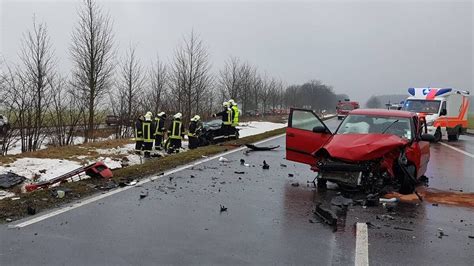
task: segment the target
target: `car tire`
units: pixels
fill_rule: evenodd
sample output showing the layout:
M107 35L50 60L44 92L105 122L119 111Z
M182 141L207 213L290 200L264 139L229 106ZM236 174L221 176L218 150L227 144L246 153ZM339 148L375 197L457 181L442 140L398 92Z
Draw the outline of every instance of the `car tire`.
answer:
M448 140L451 141L458 141L459 139L460 134L459 129L458 131L457 129L455 134L448 135Z
M322 179L318 178L317 181L317 186L318 190L324 191L327 190L327 181L326 179Z
M434 143L436 143L440 141L441 141L442 137L442 133L440 128L438 127L436 130L434 135L435 139Z

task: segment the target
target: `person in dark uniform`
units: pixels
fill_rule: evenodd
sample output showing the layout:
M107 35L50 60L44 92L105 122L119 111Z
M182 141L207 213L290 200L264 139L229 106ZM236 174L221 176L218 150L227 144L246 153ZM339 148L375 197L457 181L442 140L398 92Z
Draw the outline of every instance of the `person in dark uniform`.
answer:
M195 115L191 120L188 131L188 141L189 141L188 145L189 149L194 149L200 146L199 135L202 128L202 124L200 120L200 116L199 115Z
M143 144L143 138L142 123L144 119L144 117L142 116L140 116L135 123L135 143L136 141L135 150L138 155L141 152Z
M223 105L224 110L222 112L215 114L213 114L213 117L221 116L222 117L222 121L221 134L224 138L228 138L231 133L232 129L232 111L228 102L224 102Z
M166 131L165 124L166 116L165 112L160 112L155 119L155 124L154 126L155 130L154 134L155 142L155 149L160 150L163 148L164 135Z
M153 148L153 144L154 140L153 135L154 130L153 127L152 114L151 112L147 112L144 117L144 121L142 123L143 143L143 148L145 158L149 158L151 156L151 152Z
M167 139L165 147L168 153L179 152L179 148L180 149L182 144L182 140L184 136L184 127L181 120L182 116L182 114L178 112L178 113L173 116L173 120L168 129L168 139Z

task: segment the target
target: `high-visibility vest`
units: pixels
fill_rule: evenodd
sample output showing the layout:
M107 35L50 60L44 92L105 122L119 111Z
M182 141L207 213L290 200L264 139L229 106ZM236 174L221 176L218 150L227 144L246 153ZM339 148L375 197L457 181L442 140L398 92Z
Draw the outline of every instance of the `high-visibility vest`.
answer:
M225 121L223 121L224 125L232 125L232 109L228 108L227 107L226 113L227 111L227 120Z
M143 134L142 127L142 123L141 121L137 121L135 125L135 141L143 141Z
M152 140L151 121L145 121L143 122L142 123L143 141L146 142L153 142L154 140L153 138Z
M163 131L161 131L160 124L160 118L156 117L158 118L155 118L156 127L154 135L156 136L157 135L163 135Z
M174 120L172 123L172 131L170 133L169 138L172 139L181 139L182 131L181 133L181 128L182 122L178 120Z
M233 107L232 105L233 117L232 126L237 126L239 122L239 110L237 106L235 104Z

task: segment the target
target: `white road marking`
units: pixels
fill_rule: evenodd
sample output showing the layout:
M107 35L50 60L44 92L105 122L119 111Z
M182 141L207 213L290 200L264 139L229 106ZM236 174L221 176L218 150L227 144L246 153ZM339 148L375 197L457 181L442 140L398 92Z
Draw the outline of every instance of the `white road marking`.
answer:
M34 218L19 223L14 225L9 225L9 228L20 228L28 226L47 219L69 211L91 203L110 196L127 190L133 188L138 185L142 185L160 178L166 176L170 175L175 173L201 164L209 161L217 159L222 156L230 154L244 150L246 147L245 146L239 148L222 153L216 155L211 157L188 164L168 171L161 175L153 176L150 178L144 179L140 181L134 186L129 186L121 188L116 189L94 197L89 198L80 202L75 203L69 206L61 208ZM285 136L285 134L281 134L255 143L257 145L263 143Z
M450 145L442 142L440 142L438 143L446 147L450 148L463 154L469 157L474 158L474 154L469 153L465 151Z
M355 261L355 265L358 266L368 266L369 264L368 249L368 228L366 223L357 223L356 226L356 240Z

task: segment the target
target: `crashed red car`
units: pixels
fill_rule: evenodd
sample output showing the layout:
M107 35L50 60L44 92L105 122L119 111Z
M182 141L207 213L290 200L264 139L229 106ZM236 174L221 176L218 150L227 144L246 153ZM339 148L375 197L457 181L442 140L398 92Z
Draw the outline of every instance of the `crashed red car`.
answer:
M413 193L416 185L426 171L430 156L429 142L434 140L434 136L426 134L426 122L414 113L405 111L374 109L359 109L351 111L338 128L335 133L331 132L321 119L311 110L292 108L290 112L288 127L286 133L286 159L310 165L312 170L318 173L317 177L318 187L326 187L326 182L331 181L346 189L362 190L367 193L377 193L387 190L399 190L400 193L407 194Z

